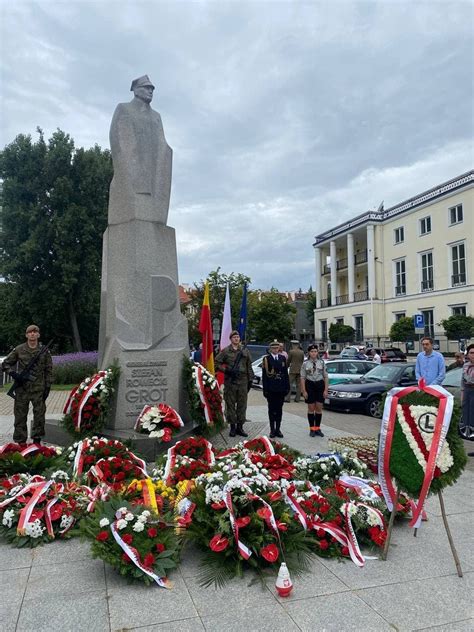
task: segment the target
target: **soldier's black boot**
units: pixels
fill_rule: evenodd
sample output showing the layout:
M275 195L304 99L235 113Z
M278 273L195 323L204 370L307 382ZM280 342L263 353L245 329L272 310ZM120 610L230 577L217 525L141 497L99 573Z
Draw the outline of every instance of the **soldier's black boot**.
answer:
M243 429L243 428L242 424L237 424L236 433L238 435L244 437L248 437L248 435Z
M280 430L280 422L278 422L277 421L276 426L275 436L279 438L283 438L284 436Z
M236 435L236 426L235 424L231 424L230 426L230 430L229 435L231 437L235 437Z
M270 422L270 438L274 438L276 436L275 431L275 427L274 422Z

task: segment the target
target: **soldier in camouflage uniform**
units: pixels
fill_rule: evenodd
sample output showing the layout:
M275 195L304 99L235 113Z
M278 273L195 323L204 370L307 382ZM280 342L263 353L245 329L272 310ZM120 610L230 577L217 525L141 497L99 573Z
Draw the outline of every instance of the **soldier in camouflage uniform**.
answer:
M36 363L31 369L30 373L31 379L18 386L15 392L14 417L14 428L13 441L20 443L26 443L28 436L27 418L30 401L33 408L33 421L31 431L31 436L34 443L40 443L45 433L44 428L45 424L46 400L49 394L52 380L52 359L50 353L47 351L41 355ZM29 325L26 330L27 342L15 347L2 363L2 370L7 372L13 379L18 380L20 374L29 364L34 357L40 352L42 345L39 344L40 331L36 325Z
M216 357L216 369L225 373L224 386L225 412L227 421L230 425L230 431L229 436L233 437L237 435L244 437L248 436L243 427L246 417L247 399L254 375L252 367L252 361L249 351L241 346L239 332L232 331L230 337L231 344L223 349Z

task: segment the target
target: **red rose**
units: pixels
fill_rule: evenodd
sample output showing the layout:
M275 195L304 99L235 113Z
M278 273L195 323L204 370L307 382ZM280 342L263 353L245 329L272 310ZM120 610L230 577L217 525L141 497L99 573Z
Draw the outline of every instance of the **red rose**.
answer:
M319 510L321 514L325 514L328 513L331 507L330 506L328 503L322 503L319 508Z
M251 520L249 516L242 516L244 517L237 518L236 521L238 528L243 528L249 524Z
M270 544L260 550L260 555L267 561L271 563L275 562L279 556L279 552L277 546L274 544Z
M153 554L152 553L148 553L144 558L143 560L143 564L146 568L150 569L152 568L154 563L155 563L155 558Z
M151 527L147 530L148 537L153 538L157 536L158 532L157 528Z
M123 541L128 545L131 545L133 541L133 536L130 534L124 534L122 537Z
M116 481L121 481L125 479L125 472L121 471L117 473L115 477Z
M221 534L217 534L210 540L209 545L212 551L217 552L221 552L225 550L229 544L229 540Z
M349 556L349 548L345 546L344 545L341 549L341 552L343 556Z
M317 530L316 528L316 533L319 538L324 538L326 534L326 532L322 529L318 528Z
M161 543L157 543L155 547L157 551L159 554L166 550L164 545Z
M326 550L329 546L329 542L325 539L323 539L318 542L318 543L320 547L322 550Z
M107 531L101 531L97 534L96 539L97 540L101 542L108 540L109 536L109 532Z

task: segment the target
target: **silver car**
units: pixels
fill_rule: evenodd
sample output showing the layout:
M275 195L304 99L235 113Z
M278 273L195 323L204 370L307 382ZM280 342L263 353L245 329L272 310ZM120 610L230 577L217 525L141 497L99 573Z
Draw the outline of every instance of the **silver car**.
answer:
M329 384L335 384L349 382L353 379L357 379L364 375L369 371L379 365L373 361L365 360L360 360L345 358L338 359L325 361L326 368L329 375Z

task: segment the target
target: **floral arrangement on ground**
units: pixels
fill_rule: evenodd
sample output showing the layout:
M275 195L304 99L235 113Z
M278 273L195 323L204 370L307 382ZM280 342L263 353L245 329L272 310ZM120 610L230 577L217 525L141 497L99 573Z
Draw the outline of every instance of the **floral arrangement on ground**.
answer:
M28 444L8 443L0 447L0 478L12 476L13 474L26 473L33 475L37 474L41 474L47 470L57 469L65 464L65 460L63 456L63 449L59 447L48 447L43 445L33 444Z
M179 560L179 539L176 533L172 513L154 513L146 506L132 504L121 496L116 496L107 502L98 502L93 513L82 520L80 528L82 536L90 541L93 557L101 559L109 564L123 576L130 580L151 584L155 583L166 588L172 587L166 576L170 570L176 568Z
M198 428L198 432L204 436L209 437L218 433L225 426L222 398L217 380L206 368L199 364L195 364L190 360L184 357L183 370L183 379L188 398L189 411L192 418Z
M84 379L79 386L74 388L70 394L63 411L64 416L61 422L63 426L74 439L92 435L101 431L108 417L112 398L119 378L120 372L118 365L114 364L106 369Z

